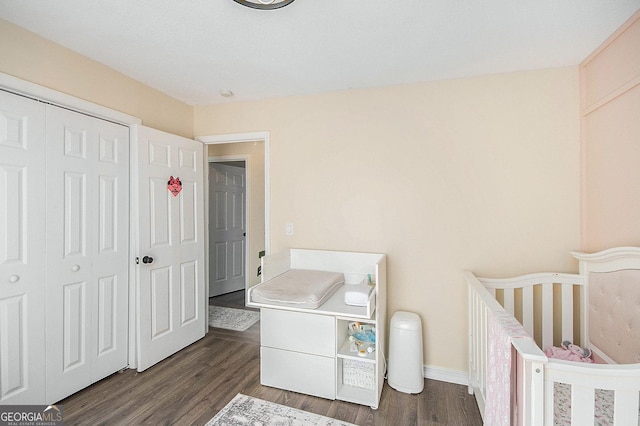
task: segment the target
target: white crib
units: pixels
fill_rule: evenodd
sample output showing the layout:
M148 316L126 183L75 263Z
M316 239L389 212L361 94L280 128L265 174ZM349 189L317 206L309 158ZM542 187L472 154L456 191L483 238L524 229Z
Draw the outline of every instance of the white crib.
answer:
M469 392L475 395L485 423L490 426L506 424L531 425L640 425L639 401L640 397L640 248L622 247L591 254L572 253L580 262L580 274L540 273L504 279L477 278L472 272L465 272L469 293ZM596 364L579 363L547 358L542 350L566 340L591 348ZM504 358L495 355L501 349L495 338L496 334L505 336L508 347ZM496 377L507 385L505 401L501 399L506 392L496 391ZM503 416L495 416L496 408L502 412Z

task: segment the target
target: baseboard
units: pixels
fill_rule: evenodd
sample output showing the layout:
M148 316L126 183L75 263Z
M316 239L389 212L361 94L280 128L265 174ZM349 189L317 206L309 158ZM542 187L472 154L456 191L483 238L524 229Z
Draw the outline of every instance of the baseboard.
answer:
M425 378L435 380L458 384L468 386L468 373L465 371L453 370L445 368L425 365L423 368L423 374Z

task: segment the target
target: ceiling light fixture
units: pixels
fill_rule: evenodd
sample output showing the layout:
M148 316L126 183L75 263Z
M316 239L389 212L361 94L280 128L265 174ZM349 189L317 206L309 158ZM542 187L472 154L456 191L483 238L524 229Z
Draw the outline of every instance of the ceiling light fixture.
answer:
M265 10L271 10L281 8L290 4L295 0L234 0L235 2L250 8Z

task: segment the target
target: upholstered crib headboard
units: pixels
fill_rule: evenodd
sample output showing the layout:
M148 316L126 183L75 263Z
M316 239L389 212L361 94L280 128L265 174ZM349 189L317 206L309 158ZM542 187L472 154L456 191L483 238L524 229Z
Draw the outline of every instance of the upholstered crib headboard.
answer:
M580 274L584 276L587 285L586 312L587 327L589 331L588 339L596 355L602 355L606 362L615 362L621 364L640 363L640 247L618 247L591 254L576 252L571 253L580 263Z
M640 363L640 269L629 269L610 272L590 272L588 278L589 339L591 343L618 364Z

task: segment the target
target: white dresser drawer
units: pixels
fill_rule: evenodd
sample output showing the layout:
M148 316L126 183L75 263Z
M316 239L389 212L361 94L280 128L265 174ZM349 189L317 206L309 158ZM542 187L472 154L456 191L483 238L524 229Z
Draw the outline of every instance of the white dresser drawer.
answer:
M331 316L261 308L261 346L268 347L330 357L335 357L336 348L335 325L335 317Z
M261 351L261 384L265 385L330 399L335 399L335 360L332 358L276 349L262 346Z

